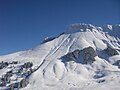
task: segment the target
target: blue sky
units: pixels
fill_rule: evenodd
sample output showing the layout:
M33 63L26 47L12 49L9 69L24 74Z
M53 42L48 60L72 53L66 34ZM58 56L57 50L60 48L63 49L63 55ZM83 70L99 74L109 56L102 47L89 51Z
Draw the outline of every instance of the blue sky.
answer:
M94 25L101 26L108 24L116 24L120 23L120 0L0 0L0 55L3 55L22 50L28 49L40 44L45 37L50 37L58 35L63 32L68 25L74 23L90 23Z

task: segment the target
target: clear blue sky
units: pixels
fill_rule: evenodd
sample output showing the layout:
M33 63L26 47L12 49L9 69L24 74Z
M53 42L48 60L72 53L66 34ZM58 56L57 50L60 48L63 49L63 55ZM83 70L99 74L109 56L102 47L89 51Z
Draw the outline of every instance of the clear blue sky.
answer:
M21 50L23 50L34 47L40 43L44 38L48 36L50 37L55 36L63 32L67 26L68 25L74 23L90 23L94 25L101 26L107 24L116 24L120 23L120 0L0 0L0 55L2 55L14 52Z

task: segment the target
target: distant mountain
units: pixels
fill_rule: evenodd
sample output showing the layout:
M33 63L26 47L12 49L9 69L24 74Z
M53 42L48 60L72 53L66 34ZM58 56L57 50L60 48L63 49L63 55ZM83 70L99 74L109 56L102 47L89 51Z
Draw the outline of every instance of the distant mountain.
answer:
M105 27L97 27L90 24L78 23L69 26L66 31L56 37L52 38L47 38L39 45L34 48L24 51L17 52L12 54L1 56L0 57L0 90L12 90L16 89L27 90L102 90L100 89L109 90L120 90L120 36L120 24L116 25L108 25Z

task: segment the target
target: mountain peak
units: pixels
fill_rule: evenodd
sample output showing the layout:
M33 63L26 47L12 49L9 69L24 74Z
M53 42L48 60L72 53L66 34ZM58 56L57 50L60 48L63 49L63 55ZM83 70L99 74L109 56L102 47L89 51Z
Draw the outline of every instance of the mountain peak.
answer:
M65 33L69 33L82 32L90 30L97 28L91 24L80 23L76 23L74 24L69 25Z
M119 35L120 26L118 25L109 25L105 27L97 27L90 24L81 23L77 23L75 24L71 24L67 29L67 31L54 38L47 38L38 46L34 48L27 50L11 54L4 56L0 56L0 90L11 90L15 89L30 90L37 90L41 89L42 90L66 90L77 89L90 90L95 90L99 88L99 90L103 89L108 90L120 90L119 83L120 85L120 33ZM111 88L107 86L112 85ZM102 85L104 86L102 87L98 87Z

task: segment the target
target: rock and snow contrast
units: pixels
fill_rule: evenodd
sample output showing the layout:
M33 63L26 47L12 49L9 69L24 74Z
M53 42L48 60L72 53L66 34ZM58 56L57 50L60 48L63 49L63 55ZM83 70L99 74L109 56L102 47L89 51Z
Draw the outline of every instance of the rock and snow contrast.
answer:
M120 25L108 25L105 27L97 27L90 24L86 24L82 23L81 24L77 23L78 24L73 24L69 26L65 32L54 38L48 38L39 45L36 47L28 50L22 51L7 55L1 56L0 57L0 90L54 90L103 90L101 89L108 90L120 90Z

